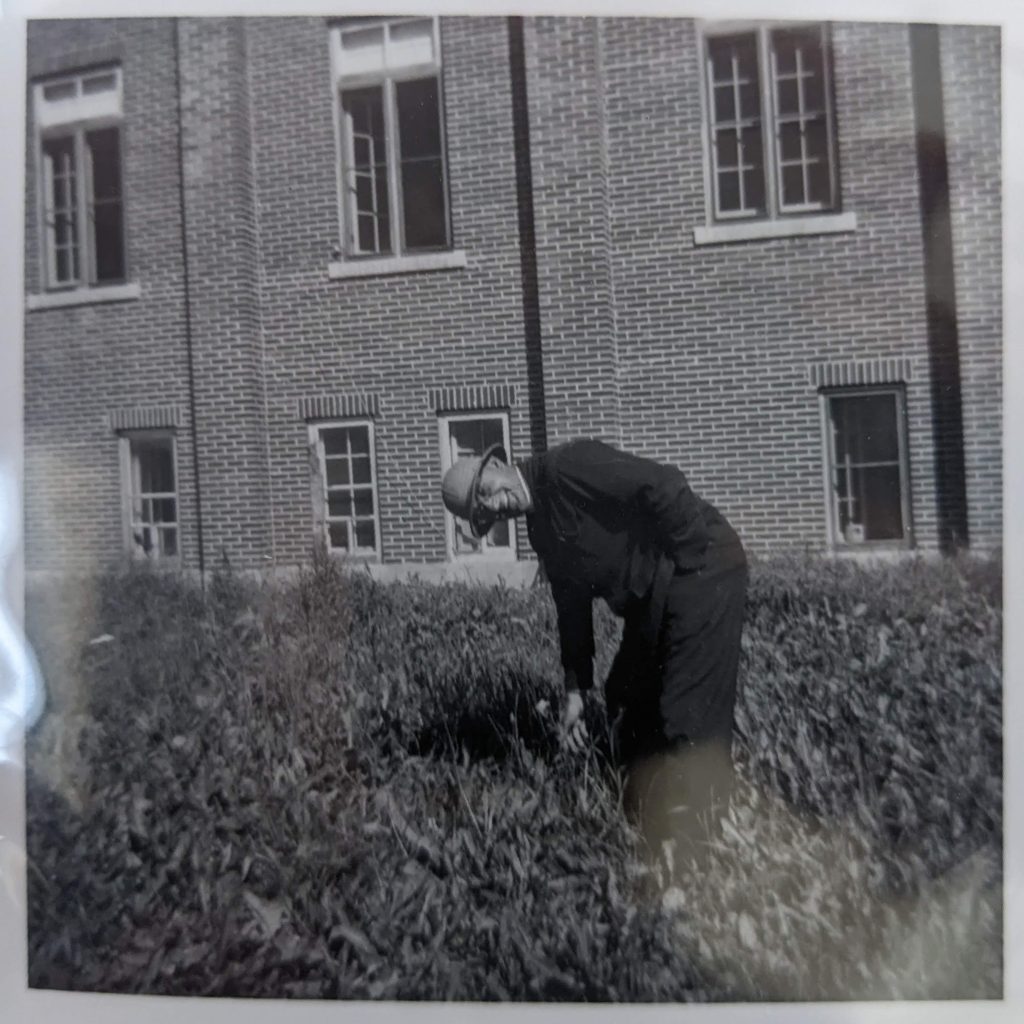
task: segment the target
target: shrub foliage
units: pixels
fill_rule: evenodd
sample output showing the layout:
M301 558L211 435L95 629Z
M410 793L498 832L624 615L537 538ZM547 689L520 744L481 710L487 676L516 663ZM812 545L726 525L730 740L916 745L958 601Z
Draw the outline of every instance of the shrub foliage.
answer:
M1001 603L998 565L925 561L869 569L848 563L778 562L754 566L744 640L737 746L741 782L722 837L702 875L667 883L671 850L648 851L621 814L621 781L609 762L607 728L599 695L586 708L594 748L582 757L560 749L555 722L560 678L553 606L546 591L409 583L383 585L320 556L288 582L258 584L221 571L204 593L182 578L136 570L103 577L81 592L41 586L29 594L29 628L49 686L50 710L28 740L29 982L36 987L171 994L337 998L604 1001L998 997L1001 992ZM611 615L597 613L599 678L610 664L619 631Z

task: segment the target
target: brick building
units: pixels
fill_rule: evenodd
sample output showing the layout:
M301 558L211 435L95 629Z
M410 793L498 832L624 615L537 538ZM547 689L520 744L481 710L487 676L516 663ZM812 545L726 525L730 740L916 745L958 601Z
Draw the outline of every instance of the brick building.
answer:
M515 456L580 435L601 436L637 453L673 461L734 522L751 551L997 548L1001 542L1000 36L997 28L863 24L715 24L690 20L421 17L384 20L300 18L32 21L28 34L25 368L27 567L86 571L132 552L205 569L225 555L239 567L288 566L307 557L314 537L377 566L506 567L530 558L523 529L498 528L481 546L462 535L439 503L439 475L453 457L502 438Z

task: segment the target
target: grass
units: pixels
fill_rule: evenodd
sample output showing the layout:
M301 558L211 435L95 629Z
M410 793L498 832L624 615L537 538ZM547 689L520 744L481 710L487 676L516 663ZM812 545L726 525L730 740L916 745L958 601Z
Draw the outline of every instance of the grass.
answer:
M138 570L104 577L83 588L38 587L28 595L29 631L50 687L48 712L28 739L29 981L35 987L174 994L372 999L636 1001L999 998L1002 992L1001 581L996 563L918 561L871 569L846 563L774 562L754 566L742 660L737 749L740 783L725 830L703 874L668 884L664 851L648 851L624 819L599 698L586 708L594 746L584 757L561 750L547 702L557 705L559 671L553 607L546 591L410 583L381 585L319 557L293 581L257 584L220 572L204 595L183 579ZM598 678L614 654L617 623L599 611Z

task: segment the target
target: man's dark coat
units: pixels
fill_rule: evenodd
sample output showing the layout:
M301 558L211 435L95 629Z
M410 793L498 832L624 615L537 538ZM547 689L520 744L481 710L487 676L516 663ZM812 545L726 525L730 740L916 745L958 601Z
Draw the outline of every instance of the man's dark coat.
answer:
M737 535L715 508L694 493L679 469L625 453L599 441L580 439L517 463L534 502L526 517L529 537L549 579L557 610L562 663L568 688L587 689L593 685L592 600L600 596L626 621L623 642L606 688L610 699L627 704L634 677L641 667L649 670L653 656L663 659L665 647L663 620L667 601L688 608L690 623L683 626L699 639L697 652L712 669L721 660L735 687L735 658L731 649L719 657L708 637L721 632L738 649L739 634L734 627L724 632L703 621L700 603L721 590L721 580L740 572L745 590L745 557ZM714 677L701 681L703 691L716 686ZM730 602L729 615L734 619L735 601Z

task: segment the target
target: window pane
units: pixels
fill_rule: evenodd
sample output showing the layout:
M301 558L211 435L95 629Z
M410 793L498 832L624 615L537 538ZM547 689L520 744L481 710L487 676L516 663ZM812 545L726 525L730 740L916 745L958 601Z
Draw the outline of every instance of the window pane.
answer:
M348 440L349 429L344 427L339 428L328 428L320 430L320 436L324 449L325 455L348 455Z
M87 132L85 138L91 157L93 193L93 200L119 198L121 193L119 129L115 127Z
M341 56L341 73L352 74L384 69L384 30L382 26L343 31L340 36Z
M504 548L508 548L511 542L510 535L510 524L508 520L503 520L496 523L487 535L488 542L491 547Z
M740 137L741 157L743 167L746 172L755 173L762 180L758 194L761 198L756 198L747 191L744 195L744 208L759 210L763 207L763 188L764 166L763 140L760 125L744 129Z
M728 129L716 132L716 139L717 161L720 169L732 169L738 166L738 140L734 130Z
M454 518L454 537L455 541L454 548L456 554L467 554L476 553L481 550L481 542L473 537L470 532L468 525L459 519Z
M366 427L354 427L349 429L351 450L355 454L369 454L369 429Z
M83 79L82 84L82 90L83 94L88 95L112 90L116 88L116 73L112 71L90 76Z
M429 18L415 21L398 23L389 27L388 56L388 64L391 68L429 62L435 60L433 41L433 23Z
M338 550L348 550L349 546L348 541L348 524L344 523L332 523L328 524L328 540L330 548Z
M745 171L743 179L744 189L744 205L745 209L757 212L764 212L766 208L765 203L765 187L763 169L759 165L755 169Z
M403 161L412 159L439 156L441 152L440 116L438 81L435 76L396 84L396 95L401 157Z
M714 119L716 123L731 122L736 119L735 90L731 83L724 86L716 86L714 90Z
M779 135L781 158L785 161L802 159L802 134L798 122L787 122L780 125Z
M327 482L328 486L346 485L350 483L349 463L347 459L333 458L325 459Z
M758 69L756 38L753 32L734 35L708 37L708 51L712 64L714 83L750 80L756 82Z
M739 175L736 171L720 172L718 177L719 187L719 209L723 212L737 211L741 209Z
M355 515L360 516L372 516L374 512L373 494L372 489L359 489L354 492L354 501Z
M346 518L352 516L352 496L350 491L332 491L328 493L328 516L331 518Z
M370 461L368 457L354 457L352 460L352 472L353 482L357 484L367 484L371 482L371 474Z
M788 165L782 168L783 204L788 206L802 204L807 200L804 193L803 170L802 164Z
M854 464L869 462L897 462L899 458L897 408L896 395L890 393L832 398L833 418L836 428L836 458L841 463L848 459Z
M125 279L125 269L123 239L123 226L121 205L119 201L115 203L96 207L94 211L94 238L95 250L94 255L95 277L97 282L107 282Z
M343 123L346 136L345 142L347 187L353 202L347 208L357 221L350 227L358 252L376 253L390 251L390 233L388 219L389 198L387 174L387 144L384 123L382 87L363 88L342 92Z
M77 95L77 83L73 80L44 85L43 90L43 96L48 101L55 101L73 98Z
M898 466L867 468L856 472L862 496L865 541L898 540L904 536L900 492L900 478Z
M164 557L173 558L177 556L178 552L177 536L178 532L176 528L165 528L160 531L161 549L161 555Z
M458 457L481 456L486 447L484 431L486 421L481 419L450 421L449 426L450 435L455 442Z
M740 87L739 93L740 99L740 116L745 119L760 119L760 83L756 78L745 81Z
M44 139L42 149L47 189L45 218L49 229L46 234L46 241L55 277L51 284L67 284L78 280L79 272L78 244L77 171L73 136Z
M402 172L403 216L405 236L405 248L409 251L444 248L447 244L447 227L445 211L445 196L442 161L438 160L403 163Z
M155 499L152 503L152 521L156 523L176 523L177 519L176 512L176 501L172 498L170 499Z
M375 548L376 541L375 532L375 524L373 520L360 520L355 523L356 547L358 548L371 549Z
M169 439L139 440L133 441L133 450L138 462L141 494L166 493L174 493L175 486L172 443Z
M438 80L433 77L396 84L396 98L398 115L405 242L407 249L440 248L447 245L447 225L442 153Z
M777 82L777 93L778 111L780 115L798 114L800 111L799 92L796 78L787 78Z

